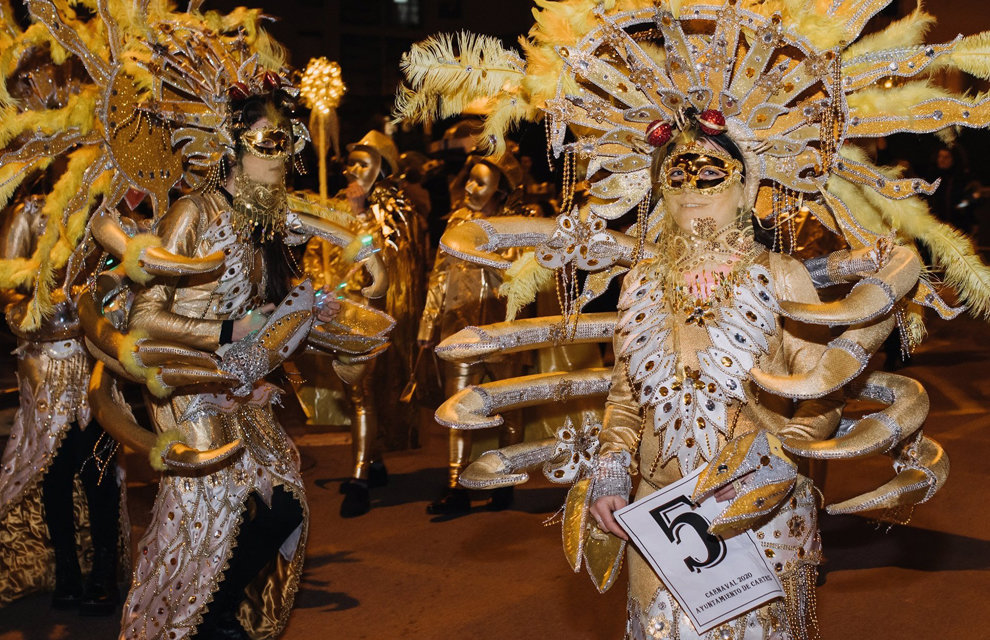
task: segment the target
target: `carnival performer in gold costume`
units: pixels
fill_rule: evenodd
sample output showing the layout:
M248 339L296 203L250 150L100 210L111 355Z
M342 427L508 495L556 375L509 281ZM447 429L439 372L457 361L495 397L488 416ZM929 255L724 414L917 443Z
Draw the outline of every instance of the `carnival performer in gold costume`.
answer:
M81 255L51 274L51 281L59 285L52 296L53 312L37 323L24 327L34 283L46 229L59 220L70 190L64 189L46 198L41 192L67 175L64 163L44 163L27 167L13 183L11 204L5 209L0 241L0 286L4 286L8 325L17 338L17 369L20 403L0 465L0 605L38 590L53 589L52 606L59 609L78 607L82 615L111 615L119 606L118 571L127 572L128 557L126 513L121 513L123 471L116 466L116 446L92 417L86 394L92 361L83 344L74 297L84 280L86 263ZM55 64L49 49L36 42L28 43L10 12L0 11L4 34L0 47L20 52L18 63L2 86L19 104L4 114L4 122L13 125L24 111L64 108L80 87L79 72L69 64ZM81 569L89 571L84 582Z
M0 171L18 171L18 162L31 166L58 152L68 155L66 174L48 197L66 197L66 224L50 223L38 246L57 249L39 257L41 268L21 326L34 326L55 311L47 273L94 246L88 237L118 264L97 269L77 301L87 349L98 359L90 380L89 401L95 417L115 439L142 454L163 473L148 529L139 544L133 580L123 611L121 639L275 638L285 627L301 574L308 517L296 450L271 411L278 389L263 379L302 343L357 358L386 349L391 320L379 312L344 301L319 303L308 280L289 291L290 247L318 235L340 246L353 246L352 258L373 273L365 295L380 297L386 284L378 254L346 229L325 221L311 206L287 193L285 179L308 138L304 126L289 118L297 91L286 81L282 50L260 29L261 13L242 9L230 14L175 12L163 4L147 4L140 13L115 5L84 21L61 13L55 3L33 2L29 7L38 26L32 36L61 47L84 65L88 78L69 110L83 122L54 117L35 137L15 139ZM148 194L155 217L151 234L128 228L115 208L129 191ZM119 379L144 384L154 433L137 425L119 391ZM170 190L182 177L194 190L167 207ZM86 109L78 101L100 95L101 109Z
M398 403L403 386L413 373L414 320L422 304L425 252L425 221L392 176L398 167L399 156L396 146L388 136L374 129L356 143L349 144L344 175L349 185L328 203L330 208L345 215L344 222L355 233L382 247L382 257L389 280L389 290L379 306L396 321L391 350L382 355L382 361L339 363L335 368L347 385L351 408L351 426L353 461L351 477L340 486L344 497L340 510L341 517L355 517L367 513L371 505L369 489L383 486L389 481L382 454L387 437L395 447L408 447L415 438L417 415ZM355 301L365 300L361 289L366 283L364 274L355 271L344 252L317 238L309 243L304 260L304 269L307 276ZM373 375L376 367L389 375ZM381 423L388 425L386 434L381 429Z
M437 255L429 280L425 305L419 326L418 341L421 349L432 349L440 341L466 326L486 324L505 320L505 304L496 297L503 280L502 270L461 260L454 255L441 251ZM478 155L470 155L450 188L458 205L448 218L446 229L451 230L468 221L515 213L512 198L522 181L522 169L512 155L507 153L497 160ZM467 513L471 508L469 491L458 484L461 472L471 459L472 433L452 428L449 433L448 484L445 494L427 507L428 513L436 515ZM512 375L504 363L476 363L450 362L443 365L444 394L450 396L486 378L502 378ZM521 426L516 419L502 427L499 436L500 446L507 446L521 441ZM503 487L495 490L490 507L497 509L506 508L511 501L512 487Z
M446 250L479 264L502 264L495 250L534 244L540 264L557 272L564 315L465 328L436 349L446 359L466 362L559 343L613 341L615 367L529 376L468 387L448 400L437 412L438 419L460 429L488 428L507 410L573 398L608 396L603 424L562 425L555 441L535 442L488 453L466 469L463 476L495 486L519 484L539 464L550 481L572 483L563 514L565 556L576 571L583 563L600 591L615 583L628 536L612 515L631 498L637 502L695 471L700 474L687 499L698 504L713 495L724 504L698 535L724 541L748 530L783 587L784 597L732 614L706 630L695 628L679 595L668 589L637 549L631 552L627 638L780 640L818 638L813 589L820 552L812 482L797 472L797 461L854 458L882 452L892 458L896 476L873 491L827 507L829 513L869 512L894 521L935 494L947 477L948 462L940 446L921 432L929 404L921 385L903 376L866 370L872 355L897 325L911 347L923 338L919 304L951 319L964 309L943 303L910 244L921 241L962 301L983 318L990 310L989 271L965 237L931 217L920 198L937 187L873 165L852 141L899 131L930 133L954 126L985 127L990 121L990 100L952 94L927 83L925 71L946 66L988 78L986 33L935 46L921 43L931 17L919 10L875 35L859 39L867 20L887 3L856 0L820 3L730 1L726 3L565 0L540 4L536 25L524 41L525 59L488 38L465 34L435 38L415 47L402 61L411 87L401 93L397 111L411 120L449 115L484 97L490 101L485 134L500 151L508 124L525 117L544 117L551 151L564 157L563 213L553 222L505 218L460 226L441 239ZM810 212L849 247L802 263L755 243L750 218L780 240L796 213ZM582 314L580 309L620 276L624 279L617 313ZM870 398L887 407L858 419L839 421L847 398ZM587 208L569 208L573 182L585 177L590 183ZM853 284L845 297L821 304L816 289ZM904 82L889 91L874 84L892 73ZM619 232L620 219L634 210L636 223ZM844 327L833 339L826 327Z
M21 331L27 300L23 295L7 309L8 325L18 337L17 358L20 404L0 466L0 576L0 604L53 585L52 606L57 609L78 608L82 615L112 615L120 603L117 582L118 557L127 557L129 550L120 546L121 470L116 467L115 444L92 418L87 396L91 360L83 344L76 307L70 295L80 264L75 270L62 274L63 287L57 290L54 313L35 330ZM43 196L28 196L7 213L1 238L4 261L31 257L48 215L58 215L46 209ZM92 563L84 583L79 558L86 558L86 549L76 549L77 526L83 543L92 548ZM86 508L80 509L75 480L78 475Z

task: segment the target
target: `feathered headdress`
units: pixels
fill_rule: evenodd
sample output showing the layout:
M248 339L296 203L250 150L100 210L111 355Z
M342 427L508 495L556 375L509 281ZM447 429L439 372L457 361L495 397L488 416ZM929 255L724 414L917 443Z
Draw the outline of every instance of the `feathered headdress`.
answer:
M64 267L85 234L90 214L97 205L112 210L128 192L148 194L155 212L167 207L169 190L183 178L194 187L234 146L231 100L290 86L284 79L284 56L281 47L261 29L261 11L239 8L228 14L199 13L194 2L189 12L177 12L165 0L97 0L80 3L92 11L78 14L69 5L51 0L27 0L27 8L35 23L21 31L5 1L0 7L0 68L5 82L0 83L0 206L5 206L20 183L29 175L57 166L60 170L46 199L47 226L31 258L0 261L0 287L34 287L34 295L22 328L33 329L50 309L50 295L56 272ZM38 77L57 72L71 79L63 86L37 82ZM306 139L302 125L295 127L299 144Z
M417 121L451 114L479 99L489 100L484 139L497 152L503 150L506 131L520 119L544 117L552 151L573 168L583 159L591 195L590 211L600 218L615 219L649 202L651 156L689 118L706 133L727 133L745 156L749 200L759 217L783 219L804 208L854 248L871 247L891 230L926 245L945 278L975 314L990 318L990 271L978 260L968 239L930 215L920 196L931 194L938 185L900 177L876 166L847 141L883 137L897 132L938 133L955 126L982 127L990 123L990 96L961 96L931 84L930 73L949 66L990 80L990 32L935 45L921 43L932 18L920 9L876 34L860 38L864 25L889 2L883 0L769 1L536 0L536 24L521 44L525 59L493 39L464 34L436 37L414 47L401 62L410 86L400 89L396 116ZM960 312L940 300L932 284L922 281L913 298L949 318ZM897 77L897 87L883 90L877 81ZM658 207L644 223L653 228L662 212Z

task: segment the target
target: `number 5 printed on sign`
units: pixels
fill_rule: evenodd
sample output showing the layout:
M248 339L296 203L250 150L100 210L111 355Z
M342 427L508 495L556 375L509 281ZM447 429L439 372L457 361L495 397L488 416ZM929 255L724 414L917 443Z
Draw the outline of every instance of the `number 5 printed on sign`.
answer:
M711 523L705 518L694 510L694 506L688 497L683 495L675 498L658 507L651 509L650 513L653 517L670 542L678 545L682 544L682 531L686 528L692 531L699 536L708 552L708 556L703 560L699 560L691 556L684 557L684 562L689 570L700 573L703 569L717 566L726 557L726 543L719 537L709 533L708 528Z
M690 498L703 468L615 512L615 518L627 533L636 549L651 566L687 615L698 632L703 634L721 624L784 594L778 578L759 547L753 534L748 531L725 538L710 534L707 529L723 508L712 496L696 505Z

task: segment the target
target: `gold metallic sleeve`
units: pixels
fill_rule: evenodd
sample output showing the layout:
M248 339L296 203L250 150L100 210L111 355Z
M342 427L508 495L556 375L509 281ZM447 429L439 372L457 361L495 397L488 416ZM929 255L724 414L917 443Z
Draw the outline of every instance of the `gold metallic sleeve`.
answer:
M428 282L424 309L420 320L417 339L422 342L432 342L436 337L439 330L438 326L446 295L447 288L449 263L452 258L442 251L438 251L432 271Z
M190 317L170 311L178 278L162 278L136 295L130 315L130 328L144 330L150 338L171 341L209 351L214 351L218 348L222 321ZM203 214L192 198L184 198L176 202L163 217L159 223L158 234L162 239L162 247L173 253L193 258L203 219Z
M0 238L0 250L2 259L24 258L29 257L32 252L33 236L30 221L27 214L27 209L23 205L16 208L4 224Z
M600 437L601 446L600 455L625 451L629 451L635 464L637 451L642 431L642 417L640 409L634 400L625 365L617 360L613 368L612 381L603 416L603 427ZM637 281L635 268L626 277L623 285ZM617 332L614 338L617 354L619 351L619 336Z

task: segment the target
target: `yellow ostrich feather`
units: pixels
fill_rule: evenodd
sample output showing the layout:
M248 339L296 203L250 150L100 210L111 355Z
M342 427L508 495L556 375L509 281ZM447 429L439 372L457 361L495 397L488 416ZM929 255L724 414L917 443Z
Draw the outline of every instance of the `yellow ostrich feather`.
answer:
M953 49L950 54L936 61L937 66L951 65L965 72L985 80L990 79L990 31L988 31L963 38Z
M554 271L544 267L537 262L533 251L523 253L505 272L505 279L498 291L499 295L506 298L506 321L514 321L518 312L523 307L535 300L537 293L546 287L553 281Z
M828 179L826 190L840 199L855 215L860 224L873 233L880 235L886 234L889 230L884 223L881 215L869 201L864 193L864 188L857 184L845 181L833 175ZM837 222L841 216L836 216Z
M975 250L971 239L953 227L937 220L930 212L927 205L921 198L913 197L901 200L890 200L869 188L863 187L861 193L870 211L878 213L884 226L926 246L929 250L934 267L944 270L944 282L958 292L961 301L968 306L973 315L990 321L990 269L981 260ZM861 162L867 162L865 153L854 147L847 147L842 150L842 155ZM881 173L893 178L898 176L900 170L889 168L880 168ZM828 182L831 191L834 182L845 182L834 178ZM863 210L857 209L858 218Z
M160 377L161 369L157 367L155 368L149 368L145 380L145 384L149 391L157 398L165 398L172 394L173 388L165 384Z
M510 95L503 95L498 98L489 115L485 120L481 138L481 146L490 150L497 156L501 156L506 150L505 133L522 119L535 117L535 111L529 110L527 102Z
M50 157L43 157L31 162L10 163L0 167L0 210L9 204L10 199L24 180L34 172L46 169L54 159Z
M153 275L146 272L140 265L142 252L149 247L157 247L161 246L161 240L157 235L150 233L144 233L134 236L128 243L122 258L122 265L126 274L131 280L140 284L144 284L153 279Z
M177 429L173 429L160 433L157 437L154 445L149 452L149 461L150 465L154 470L162 472L166 470L166 466L163 459L166 449L177 443L184 443L184 437L181 431Z
M16 108L8 107L0 111L0 146L6 146L16 137L26 131L39 131L48 135L74 128L78 128L84 134L92 130L95 124L95 113L98 97L94 89L87 88L77 95L71 97L65 107L38 112L34 111L17 112Z
M939 87L934 86L922 81L917 81L886 89L871 86L849 94L846 99L851 112L855 112L857 116L865 118L879 115L898 116L905 116L910 115L913 107L927 100L939 98L955 98L959 97Z
M471 103L479 99L491 98L505 91L516 92L524 74L525 64L516 52L503 47L498 39L462 31L457 34L440 34L416 44L403 56L400 65L411 87L400 87L396 102L395 112L398 119L416 121L447 117L459 114Z
M148 334L140 330L132 330L125 335L118 348L117 359L128 373L138 379L143 379L147 377L149 368L138 362L136 354L138 350L138 343L148 338Z
M40 265L34 283L34 295L28 305L21 329L28 331L37 329L44 315L51 311L50 293L54 284L55 271L63 266L84 232L86 219L94 201L110 188L109 172L104 174L91 187L84 205L78 210L71 213L64 226L62 220L70 200L81 191L84 172L102 155L102 149L95 147L81 147L70 154L67 167L46 199L42 212L47 221L45 230L38 242L35 252L31 259Z
M538 43L559 46L566 46L575 44L587 33L599 24L594 12L598 4L595 0L533 0L537 7L532 10L536 23L530 33Z
M14 13L10 4L9 0L0 0L0 33L7 38L14 39L21 33L21 31L14 17Z
M892 23L882 31L862 37L844 51L843 60L852 60L863 55L891 49L895 49L923 44L925 36L935 23L935 17L924 11L919 5L911 14ZM846 74L851 75L852 71L847 69Z
M845 23L827 14L823 5L805 0L768 0L748 2L742 7L767 18L779 13L790 32L800 34L820 50L830 50L839 45L842 41L850 39L845 30Z
M565 91L577 92L577 82L573 78L563 75L564 62L552 47L537 44L533 39L521 38L520 44L526 56L527 64L527 72L522 84L523 89L530 97L530 102L536 107L541 107L554 96L559 79L563 76L565 83Z
M226 15L215 11L208 11L201 17L206 23L219 32L228 33L243 30L248 44L258 51L258 62L262 67L273 70L283 68L286 64L286 52L284 47L269 36L267 32L260 26L263 15L261 9L250 9L243 7L238 7Z
M617 12L623 12L636 10L654 6L653 0L616 0L614 10Z

